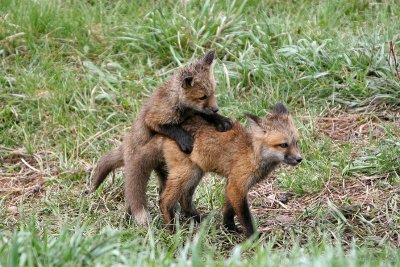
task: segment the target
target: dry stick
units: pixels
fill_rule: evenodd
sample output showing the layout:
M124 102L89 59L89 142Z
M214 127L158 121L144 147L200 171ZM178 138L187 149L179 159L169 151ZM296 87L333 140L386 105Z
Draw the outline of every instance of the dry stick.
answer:
M118 124L105 131L99 131L94 135L90 137L80 144L79 144L78 148L80 148L88 143L92 140L101 136L102 136L107 133L113 130L121 125L122 124Z
M396 73L399 80L400 80L400 71L398 69L397 59L395 51L395 46L392 41L389 41L389 48L388 61L389 67L391 66L390 61L390 57L392 54L394 65L394 69Z
M16 39L25 35L27 33L23 32L19 32L21 33L17 33L10 36L5 37L4 39L0 41L0 43L4 43L8 41L10 41L10 42Z
M21 159L21 160L26 166L32 170L41 174L42 174L42 171L41 171L37 169L32 166L22 158Z

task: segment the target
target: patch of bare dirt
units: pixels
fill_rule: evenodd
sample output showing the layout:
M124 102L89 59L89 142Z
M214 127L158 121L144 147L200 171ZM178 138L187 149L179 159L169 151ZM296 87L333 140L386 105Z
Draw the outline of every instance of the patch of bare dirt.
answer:
M25 150L20 149L18 150L10 151L8 154L0 158L0 195L4 205L11 213L16 213L15 204L22 199L24 200L30 197L39 197L44 193L45 181L44 177L45 173L40 170L40 160L37 155L34 156L27 154Z
M348 113L337 109L333 109L328 111L325 116L317 117L313 119L316 129L331 138L331 139L339 141L356 141L370 139L377 139L384 138L386 135L384 125L389 122L393 123L396 127L400 127L400 111L389 110L373 113ZM306 119L310 119L310 117L303 117Z
M400 212L397 207L400 203L400 188L387 184L383 188L379 183L388 177L375 176L353 178L349 181L338 184L328 182L323 190L318 194L297 197L287 192L276 190L275 180L271 178L255 186L249 194L249 201L251 205L252 212L259 220L259 230L266 233L280 231L290 236L290 228L302 228L301 233L305 228L322 227L334 230L339 221L345 225L347 231L344 235L345 241L350 245L352 238L376 242L379 246L380 242L389 242L395 246L400 248Z
M373 117L369 117L359 114L342 114L335 116L319 117L315 119L315 125L317 126L318 130L331 138L335 140L346 141L358 139L366 139L371 137L375 139L382 138L385 136L385 131L379 119Z

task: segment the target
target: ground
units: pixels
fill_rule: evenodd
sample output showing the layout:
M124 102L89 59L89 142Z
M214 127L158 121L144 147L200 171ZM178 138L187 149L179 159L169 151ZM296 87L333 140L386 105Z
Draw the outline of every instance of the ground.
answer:
M396 1L244 1L175 1L140 3L128 1L57 1L1 0L0 6L0 198L0 264L5 266L28 265L155 265L278 266L398 266L400 242L399 186L400 182L400 67L397 61L400 26L397 22L400 8ZM140 227L126 220L123 196L123 175L119 169L96 193L89 193L92 171L97 159L105 152L119 144L124 132L131 124L146 97L178 67L211 50L216 49L218 58L215 69L220 110L223 114L246 124L245 112L264 116L276 102L286 103L300 132L300 146L305 160L296 168L283 166L249 192L252 213L261 237L247 242L243 236L230 234L221 225L221 211L224 195L224 179L211 174L205 177L196 193L196 204L202 212L209 213L208 219L199 226L181 217L178 233L172 235L166 230L159 214L157 186L154 178L149 184L148 195L152 221L149 227Z

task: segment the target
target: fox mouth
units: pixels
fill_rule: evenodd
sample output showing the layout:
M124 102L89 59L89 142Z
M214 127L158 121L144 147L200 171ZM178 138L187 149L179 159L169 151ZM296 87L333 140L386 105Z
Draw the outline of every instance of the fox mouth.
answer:
M286 158L285 157L284 162L289 165L294 166L298 165L301 161L301 158L300 160L298 159L290 158Z
M208 109L204 109L206 110L202 110L202 112L208 115L210 115L214 114L214 112Z
M208 115L212 115L216 113L214 112L210 109L204 108L206 109L198 109L198 111L202 113Z

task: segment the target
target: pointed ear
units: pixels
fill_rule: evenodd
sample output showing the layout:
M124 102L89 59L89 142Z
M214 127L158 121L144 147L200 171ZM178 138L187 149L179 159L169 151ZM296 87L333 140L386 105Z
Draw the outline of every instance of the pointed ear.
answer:
M249 127L251 131L257 134L262 135L265 133L263 126L262 119L255 115L251 114L246 114L246 115L248 118L249 123Z
M288 113L288 111L286 107L281 103L278 103L274 106L273 113L281 115L287 115Z
M194 77L192 75L188 74L187 74L183 76L182 83L182 87L186 89L193 87L194 83Z
M215 50L212 50L206 54L203 59L203 62L207 65L211 66L214 61L216 53Z

